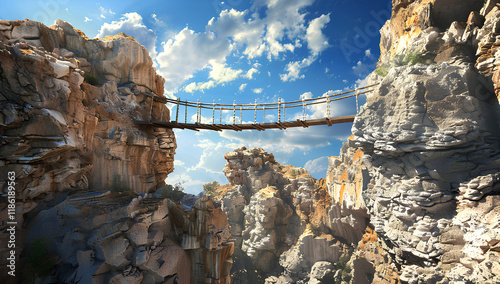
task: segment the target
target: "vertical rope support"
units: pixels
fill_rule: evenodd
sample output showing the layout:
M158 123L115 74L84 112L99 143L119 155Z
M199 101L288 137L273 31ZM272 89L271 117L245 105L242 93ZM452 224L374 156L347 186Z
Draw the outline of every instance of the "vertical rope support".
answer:
M222 124L222 107L219 107L220 115L220 124Z
M197 118L196 122L199 123L200 121L200 103L198 98L197 103Z
M358 95L357 93L356 96L356 109L358 115L359 110Z
M188 102L186 98L185 105L185 123L187 123L187 113L188 103L187 105Z
M356 110L357 114L359 110L358 95L357 84L356 86L355 84L356 101Z
M257 118L257 99L255 99L255 107L254 105L255 111L254 124L257 124L256 120Z
M175 122L178 122L179 111L180 107L180 96L177 100L177 104L176 117Z
M235 105L235 99L233 102L233 124L235 124L235 107L236 103Z
M152 119L152 112L154 101L154 99L152 95L151 97L151 101L150 114L149 121L153 120Z
M213 100L213 113L212 120L212 124L216 124L214 123L215 121L215 100Z
M306 100L302 99L303 109L303 120L306 120L306 106L305 101Z
M282 102L283 114L283 122L286 122L285 111L286 110L284 98Z
M163 118L164 110L165 109L161 108L161 112L160 121L163 121Z
M280 106L281 102L281 98L279 98L278 101L278 122L281 122L281 110Z
M263 108L263 123L265 123L265 105Z
M240 107L240 124L242 124L242 115L243 111L242 113L242 107Z
M330 98L331 97L327 96L327 117L330 118L331 114Z

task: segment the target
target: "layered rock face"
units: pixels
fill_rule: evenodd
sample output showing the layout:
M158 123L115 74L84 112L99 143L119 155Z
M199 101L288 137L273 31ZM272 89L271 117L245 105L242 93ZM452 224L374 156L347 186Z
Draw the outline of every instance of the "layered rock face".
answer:
M395 257L395 261L402 266L402 280L423 276L414 266L437 268L432 274L433 282L444 278L436 271L448 269L458 264L468 264L472 269L477 260L486 256L488 249L475 252L479 255L465 253L468 249L462 237L469 229L470 224L456 222L457 218L465 208L474 207L485 200L484 195L496 191L498 176L498 126L496 118L496 101L492 95L486 100L475 92L479 83L477 75L469 65L453 66L443 64L437 65L393 68L384 79L377 90L367 98L367 103L353 125L354 143L363 149L365 155L363 159L371 179L363 194L370 216L370 220L379 236L385 243L385 249Z
M0 21L0 127L2 148L0 146L0 185L5 194L7 187L7 172L15 172L17 239L18 271L25 271L26 278L33 269L33 258L42 238L46 241L42 248L49 255L56 261L48 281L60 283L162 283L178 277L180 282L187 283L209 278L214 283L225 283L230 269L232 247L228 225L211 220L225 219L224 215L213 216L213 210L205 209L208 200L200 201L199 206L187 213L166 199L150 198L145 194L164 184L164 179L172 170L176 145L174 133L170 129L137 127L133 120L169 120L169 111L163 103L152 101L151 95L163 96L164 79L157 75L147 51L132 38L122 34L100 40L88 38L65 22L57 20L55 25L47 27L39 22L25 21ZM185 234L204 241L197 247L180 247ZM7 204L1 205L1 214L7 217ZM7 246L2 246L1 257L7 257ZM2 242L6 243L7 234L1 234ZM221 236L216 229L223 229L226 233ZM2 267L2 278L8 275ZM1 231L8 226L3 221Z
M50 28L36 22L26 20L13 22L0 21L2 86L2 113L1 117L3 141L1 160L5 170L18 172L18 195L24 199L33 199L39 195L70 188L100 187L117 183L132 188L137 192L146 192L162 182L173 169L173 157L176 146L173 131L165 129L140 129L133 124L133 120L169 119L169 111L162 103L152 101L148 94L162 96L164 79L156 74L147 50L132 39L121 35L100 40L88 40L66 22L58 21ZM83 76L94 76L98 81L94 86L84 82Z
M370 283L391 283L396 280L405 283L498 283L500 275L497 268L499 257L496 246L499 241L498 220L493 218L498 209L499 172L498 123L498 103L495 93L497 84L495 74L496 31L494 27L500 17L495 1L394 1L392 17L381 30L381 55L378 75L372 74L369 79L381 82L374 92L368 95L366 104L357 116L352 129L353 135L342 149L340 158L331 158L327 180L328 188L344 219L338 220L336 232L354 240L359 239L362 220L370 222L350 261L354 281L362 273ZM421 63L413 66L403 65Z
M309 279L315 283L328 283L339 269L335 264L343 254L350 254L349 248L333 236L333 232L328 226L328 211L332 204L332 200L327 191L325 182L315 180L303 169L288 165L284 166L276 162L272 154L268 154L261 148L248 149L244 147L225 154L227 162L223 171L231 184L220 186L215 193L215 198L221 205L222 210L227 214L232 231L232 236L236 239L235 260L232 273L234 283L292 283ZM316 263L315 273L309 275Z
M176 204L168 199L155 198L149 194L136 195L129 193L119 193L106 191L72 195L57 205L39 213L26 229L28 233L27 242L32 243L43 236L47 242L47 257L55 254L57 261L50 276L44 280L50 283L230 283L231 256L234 251L234 240L230 239L231 234L226 215L207 198L198 199L193 209L186 212L184 207ZM31 246L25 252L29 258L35 248ZM32 272L28 262L25 270L26 274Z

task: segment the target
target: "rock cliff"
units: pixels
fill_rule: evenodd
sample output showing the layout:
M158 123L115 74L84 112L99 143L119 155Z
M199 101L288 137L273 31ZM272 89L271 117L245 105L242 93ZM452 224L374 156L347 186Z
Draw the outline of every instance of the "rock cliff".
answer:
M217 187L213 194L216 201L221 204L221 209L227 214L233 237L236 241L235 258L232 273L234 283L293 283L309 278L314 279L333 280L336 272L342 269L336 264L341 257L348 260L353 248L339 240L343 237L333 232L328 212L332 204L325 182L313 179L303 168L279 164L272 155L260 148L248 149L244 147L224 155L227 161L224 172L230 184ZM338 273L337 278L341 279L342 275Z
M351 214L351 222L342 222L340 231L349 230L354 239L359 239L362 220L369 220L369 226L375 230L364 234L353 256L364 256L368 265L359 269L373 274L370 279L375 283L390 283L397 280L406 283L497 283L499 275L497 270L499 255L495 248L498 239L498 220L491 219L498 209L499 171L499 127L496 68L495 60L496 24L500 18L496 1L436 1L393 1L392 17L381 30L381 55L378 68L370 77L371 81L381 81L375 92L367 96L367 102L357 116L352 129L353 135L343 148L341 158L331 158L328 179L329 190L338 206ZM356 277L355 267L351 276Z
M313 181L300 169L277 164L272 156L259 149L238 149L226 155L228 161L224 171L231 185L221 187L218 197L225 212L237 212L229 222L243 254L255 266L266 283L499 283L500 237L498 213L500 185L499 117L498 46L499 1L420 0L410 1L393 0L392 17L381 29L381 56L376 70L368 78L371 83L380 82L354 120L352 135L342 148L339 157L330 157L326 180ZM272 269L260 263L263 258L268 264L279 256L279 264ZM233 276L240 273L236 260ZM246 283L236 276L237 283Z
M169 110L163 103L153 101L151 95L163 96L164 79L157 74L147 50L132 38L122 34L99 39L88 39L84 34L67 23L59 20L49 27L34 21L1 21L0 23L0 142L0 186L6 195L8 172L15 172L15 185L17 234L16 243L18 281L50 283L170 283L199 283L228 283L234 247L226 215L208 199L199 199L191 210L162 197L161 193L151 194L162 186L167 175L172 172L176 143L172 129L138 127L133 120L169 120ZM5 265L1 269L0 282L8 281ZM5 259L9 252L6 245L1 247L1 257ZM0 208L2 216L7 216L7 203L2 203ZM2 243L6 243L9 234L1 234ZM5 231L7 224L3 218L0 230Z

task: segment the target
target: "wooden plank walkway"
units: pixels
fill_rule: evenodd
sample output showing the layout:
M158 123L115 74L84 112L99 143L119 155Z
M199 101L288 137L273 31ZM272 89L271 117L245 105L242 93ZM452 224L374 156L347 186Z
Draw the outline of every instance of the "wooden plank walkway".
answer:
M269 129L284 129L298 127L302 127L306 128L310 126L326 125L330 126L334 124L349 123L354 121L355 115L347 115L349 116L344 116L328 118L305 120L301 120L281 122L260 123L254 124L210 124L196 123L192 124L188 123L180 123L173 121L169 122L155 121L134 121L135 124L171 128L185 129L199 131L199 129L216 131L229 130L237 131L248 130L254 130L263 131Z

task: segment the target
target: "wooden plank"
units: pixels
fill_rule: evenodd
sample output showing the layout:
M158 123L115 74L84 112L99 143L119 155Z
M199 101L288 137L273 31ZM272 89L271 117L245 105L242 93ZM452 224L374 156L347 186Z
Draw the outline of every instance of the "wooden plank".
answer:
M259 124L251 124L251 126L259 131L263 131L266 129L262 128Z
M297 120L304 128L308 128L310 126L305 123L307 122L298 119Z
M229 124L227 125L237 131L241 131L243 130L239 127L233 124Z
M216 131L227 130L241 131L244 130L256 130L263 131L267 129L283 129L297 127L302 127L306 128L312 126L326 125L330 126L334 124L354 122L355 115L349 115L345 116L330 118L326 118L307 120L304 121L299 119L295 121L281 122L272 122L260 124L240 124L236 125L230 124L210 124L194 123L196 124L181 123L173 121L168 122L158 121L146 121L134 120L134 123L142 125L161 126L161 127L172 128L187 129L197 131L200 129Z
M330 126L328 127L332 126L332 123L329 118L325 118L328 126Z

